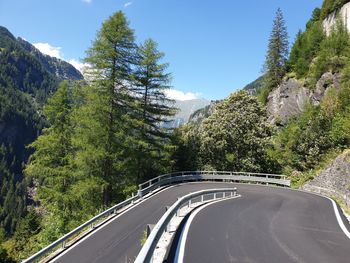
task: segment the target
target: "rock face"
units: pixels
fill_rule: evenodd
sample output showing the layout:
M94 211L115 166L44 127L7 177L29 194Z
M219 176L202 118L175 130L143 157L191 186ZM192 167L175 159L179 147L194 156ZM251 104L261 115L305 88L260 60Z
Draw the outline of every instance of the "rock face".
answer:
M311 90L305 87L297 80L292 78L286 81L283 81L279 87L271 92L268 97L267 110L270 123L279 123L284 124L292 117L301 113L307 103L311 103L313 105L318 105L331 86L338 89L340 86L340 75L328 72L323 74L316 84L315 90Z
M171 128L176 128L187 123L189 120L191 115L196 112L196 111L205 107L210 104L210 101L209 101L205 99L192 99L194 100L179 101L175 101L174 108L178 108L178 112L176 114L169 122L163 123L161 125L162 127L170 129Z
M191 115L188 122L194 124L200 124L203 120L211 115L214 111L216 107L217 103L221 102L219 101L211 101L210 104L203 108L199 109L192 114Z
M338 89L340 88L340 84L341 80L340 74L333 74L329 72L325 73L324 73L318 81L316 85L316 88L314 92L312 92L311 99L311 103L314 105L318 105L322 99L329 89L331 87Z
M342 200L347 204L348 208L350 208L350 150L347 150L336 158L331 164L316 177L301 187L305 190L323 194L332 197L336 197Z
M42 53L30 43L21 38L17 38L17 41L24 49L35 57L47 71L62 80L81 80L83 79L83 75L73 66L67 62L57 58L46 55Z
M275 123L279 122L283 124L291 117L298 114L302 112L306 104L309 100L311 91L304 87L295 79L290 79L283 82L278 88L274 90L269 94L268 99L267 110L270 122Z
M344 24L350 33L350 2L348 3L346 3L338 12L334 12L327 17L323 22L323 27L326 33L326 35L329 35L332 29L332 28L336 23L337 18L339 14L339 16Z

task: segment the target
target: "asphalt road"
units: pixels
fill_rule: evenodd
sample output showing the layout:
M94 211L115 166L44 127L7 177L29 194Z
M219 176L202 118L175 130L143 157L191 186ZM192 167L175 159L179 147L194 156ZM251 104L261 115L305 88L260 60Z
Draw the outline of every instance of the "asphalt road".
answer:
M184 263L245 262L273 263L306 262L324 263L350 262L350 240L341 229L336 219L332 204L329 200L315 195L284 189L239 185L238 192L243 196L237 199L223 201L210 205L199 212L194 218L190 226L186 243L184 257Z
M75 246L69 249L62 255L55 259L54 262L65 263L83 263L87 262L112 263L126 263L133 262L141 248L140 242L143 232L146 228L147 224L155 224L165 212L165 207L172 204L180 197L186 194L204 189L220 188L235 187L230 183L188 183L190 184L177 185L166 190L158 193L146 200L141 204L129 210L114 220L110 222L90 236L79 243Z

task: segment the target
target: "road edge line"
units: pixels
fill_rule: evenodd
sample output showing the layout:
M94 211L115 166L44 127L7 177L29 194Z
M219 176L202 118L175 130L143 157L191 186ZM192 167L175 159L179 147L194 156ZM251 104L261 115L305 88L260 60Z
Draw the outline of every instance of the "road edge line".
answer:
M324 196L325 198L329 199L332 203L337 220L340 227L346 236L350 239L350 233L345 226L343 221L340 215L338 207L335 201L332 199L328 197Z
M346 227L342 218L341 218L339 210L336 202L331 198L327 196L323 195L319 193L315 193L310 191L308 191L301 189L297 189L289 188L290 190L304 193L312 195L315 195L329 200L332 204L334 213L337 220L339 226L345 235L350 239L350 233Z
M172 185L168 186L165 186L164 188L152 193L148 197L146 196L135 204L129 207L124 210L119 214L104 223L95 230L97 231L92 231L75 242L64 250L63 250L51 259L48 260L48 262L55 262L60 258L70 251L72 249L93 235L103 228L105 227L132 209L138 206L149 199L155 196L164 191L176 186L177 185Z
M236 195L236 196L211 202L208 203L198 208L196 208L194 212L191 212L191 214L186 223L182 231L177 245L174 262L177 263L183 263L185 248L186 243L189 230L190 226L196 215L200 212L205 208L213 204L220 202L238 198L242 196L240 195Z

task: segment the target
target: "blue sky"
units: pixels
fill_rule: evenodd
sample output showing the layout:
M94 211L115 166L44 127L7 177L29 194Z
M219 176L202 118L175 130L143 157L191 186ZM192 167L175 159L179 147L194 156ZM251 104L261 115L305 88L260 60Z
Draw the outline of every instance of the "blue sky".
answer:
M304 28L314 8L321 6L323 0L163 0L0 0L0 25L7 27L16 36L21 36L41 49L76 64L85 54L100 27L102 22L117 10L123 10L130 21L130 25L135 31L138 43L150 37L159 42L159 49L166 54L164 61L170 63L169 71L173 76L172 86L177 91L173 94L184 99L198 96L210 99L221 99L252 81L260 75L265 56L268 39L276 9L279 7L283 10L291 42L294 40L297 31Z

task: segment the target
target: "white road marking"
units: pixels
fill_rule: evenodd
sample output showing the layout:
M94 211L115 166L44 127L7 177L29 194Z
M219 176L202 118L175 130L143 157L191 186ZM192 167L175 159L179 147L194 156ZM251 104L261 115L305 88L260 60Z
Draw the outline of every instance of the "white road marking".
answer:
M291 189L289 190L297 191L305 193L314 195L328 199L330 201L331 201L334 211L337 221L340 227L346 236L350 239L350 234L343 221L340 215L336 202L332 199L328 197L318 193L315 193L299 189Z
M209 206L210 205L220 202L241 197L241 195L236 195L236 196L211 202L208 203L204 205L199 208L197 208L197 210L191 214L186 223L183 230L182 230L178 243L175 256L174 262L177 263L183 263L184 255L185 251L185 247L189 230L191 224L196 215L205 208Z
M100 230L108 225L118 218L126 213L132 209L138 206L150 198L151 198L159 194L164 191L174 187L177 185L172 185L174 186L167 187L157 192L150 195L149 197L145 198L145 197L140 201L137 204L133 205L126 209L124 211L117 215L109 221L105 223L101 226L96 229L96 231L93 231L82 238L80 239L76 242L53 258L54 259L49 260L49 262L54 262L56 261L67 253L72 249L96 233Z

